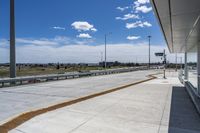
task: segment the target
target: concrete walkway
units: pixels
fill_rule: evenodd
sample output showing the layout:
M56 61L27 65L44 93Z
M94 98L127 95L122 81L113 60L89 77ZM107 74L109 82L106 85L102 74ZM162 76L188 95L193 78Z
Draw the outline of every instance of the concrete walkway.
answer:
M15 87L5 88L0 89L0 124L1 124L14 117L24 112L26 112L32 110L41 109L39 108L47 107L54 104L60 103L67 100L71 100L83 96L99 92L117 87L135 82L142 80L147 79L147 75L158 72L156 71L136 71L134 72L117 74L92 77L75 79L58 81L52 82L44 83L29 85Z
M177 78L177 74L172 73L168 73L168 79L165 80L161 78L124 89L113 93L108 94L98 97L82 102L47 113L36 117L26 122L9 133L200 133L200 118L195 109L187 93L183 87L182 87Z

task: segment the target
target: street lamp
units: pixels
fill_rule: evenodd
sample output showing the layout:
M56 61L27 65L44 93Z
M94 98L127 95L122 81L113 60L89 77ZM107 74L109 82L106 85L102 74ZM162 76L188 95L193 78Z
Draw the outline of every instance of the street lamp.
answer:
M164 77L162 78L166 79L166 66L167 60L166 61L166 56L165 52L166 54L165 50L165 48L163 54L164 52Z
M113 34L111 32L107 34L105 34L105 70L107 66L107 36Z
M151 53L150 45L151 41L151 37L153 36L148 36L149 42L149 62L148 66L150 70L151 56L150 58L151 54L150 51Z
M15 0L10 0L10 78L15 78L16 76L16 58L15 43Z
M101 56L101 58L100 62L102 63L103 61L103 52L100 52Z
M175 61L176 65L175 68L176 66L175 70L177 73L177 52L175 55Z

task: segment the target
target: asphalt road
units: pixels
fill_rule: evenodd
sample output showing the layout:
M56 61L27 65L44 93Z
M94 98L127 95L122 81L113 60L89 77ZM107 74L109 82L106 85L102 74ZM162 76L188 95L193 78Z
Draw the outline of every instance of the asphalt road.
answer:
M37 109L39 108L46 107L50 105L62 102L67 100L71 100L79 97L87 95L117 87L127 84L142 80L147 78L146 76L150 74L156 73L156 71L152 70L150 71L138 71L134 72L117 74L100 76L83 78L67 80L57 81L52 82L44 83L29 85L14 87L0 89L0 124L1 124L14 117L24 112Z

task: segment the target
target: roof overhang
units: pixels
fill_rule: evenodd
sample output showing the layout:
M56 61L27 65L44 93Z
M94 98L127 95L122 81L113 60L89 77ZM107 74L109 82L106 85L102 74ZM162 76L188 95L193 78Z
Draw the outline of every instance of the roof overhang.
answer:
M194 52L196 51L196 47L199 42L200 38L200 0L151 0L151 2L153 6L155 15L157 16L158 21L160 25L166 41L170 52L175 53L190 52Z

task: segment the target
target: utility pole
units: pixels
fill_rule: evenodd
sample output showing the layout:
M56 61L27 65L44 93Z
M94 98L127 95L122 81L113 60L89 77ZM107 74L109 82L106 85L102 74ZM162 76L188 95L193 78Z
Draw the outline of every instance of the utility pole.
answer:
M104 61L105 64L104 65L106 70L107 64L107 35L105 33L105 63Z
M16 58L15 43L15 0L10 0L10 78L15 78L16 76Z
M151 59L150 55L151 57L151 46L150 48L151 42L151 37L153 36L148 36L149 42L149 62L148 67L150 70Z
M113 34L110 32L107 34L105 34L105 70L107 67L107 35Z
M175 59L176 57L175 61L176 65L176 69L175 69L177 73L177 54L176 52L176 56Z
M101 54L101 60L100 60L102 64L103 60L103 52L99 53Z

